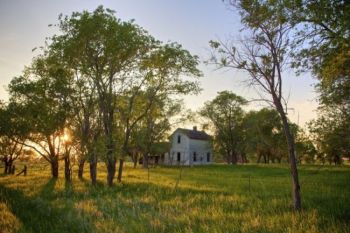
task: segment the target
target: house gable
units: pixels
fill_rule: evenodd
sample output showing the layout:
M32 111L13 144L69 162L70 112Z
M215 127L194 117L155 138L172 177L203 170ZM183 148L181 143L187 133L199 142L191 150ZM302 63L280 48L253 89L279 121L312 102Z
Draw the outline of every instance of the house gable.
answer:
M171 165L181 164L186 165L192 165L207 164L212 162L212 151L211 136L207 134L203 131L198 131L194 126L194 130L180 128L176 129L170 137L171 147L168 160L168 164Z

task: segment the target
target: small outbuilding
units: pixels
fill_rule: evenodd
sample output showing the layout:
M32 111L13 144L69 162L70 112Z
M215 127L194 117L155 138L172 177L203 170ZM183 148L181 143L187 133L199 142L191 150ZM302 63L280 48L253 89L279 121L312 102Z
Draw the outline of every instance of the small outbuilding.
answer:
M206 132L197 130L197 127L193 127L193 129L186 129L180 128L176 129L170 137L170 143L171 147L170 149L170 153L165 156L164 161L164 165L188 165L186 166L198 165L211 164L213 160L212 139Z

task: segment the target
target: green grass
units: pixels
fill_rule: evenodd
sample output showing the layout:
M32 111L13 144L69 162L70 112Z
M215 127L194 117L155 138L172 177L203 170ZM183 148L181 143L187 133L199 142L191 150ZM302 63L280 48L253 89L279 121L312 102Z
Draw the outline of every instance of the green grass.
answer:
M106 174L103 164L99 165L98 186L92 187L88 179L88 170L85 174L86 180L74 179L72 185L67 185L62 177L56 180L50 179L49 167L30 164L28 177L0 176L0 232L130 232L327 232L350 232L350 167L310 166L300 166L300 176L302 192L303 209L301 213L294 212L291 203L291 181L287 165L240 165L236 166L220 165L186 168L182 169L182 178L175 189L179 174L179 168L158 167L150 169L150 177L148 181L147 170L131 168L127 163L123 184L117 184L112 188L107 188L105 180Z

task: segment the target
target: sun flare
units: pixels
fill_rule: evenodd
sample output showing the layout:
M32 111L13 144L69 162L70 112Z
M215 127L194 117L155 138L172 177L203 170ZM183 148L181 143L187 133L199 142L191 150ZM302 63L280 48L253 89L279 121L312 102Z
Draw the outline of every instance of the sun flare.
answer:
M69 142L71 139L71 137L67 131L65 131L61 138L63 138L61 139L65 142Z

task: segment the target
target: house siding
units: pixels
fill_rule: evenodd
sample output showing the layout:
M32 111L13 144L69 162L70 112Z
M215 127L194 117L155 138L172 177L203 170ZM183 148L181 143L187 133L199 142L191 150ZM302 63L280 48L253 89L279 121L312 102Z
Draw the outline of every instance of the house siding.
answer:
M193 165L199 165L208 164L212 163L212 149L210 141L206 140L201 140L191 139L185 134L178 131L175 131L172 136L170 140L171 140L171 146L170 153L165 157L164 164L169 165L184 165L188 166ZM177 160L177 154L180 153L181 157L180 161ZM207 154L210 153L210 162L207 161ZM196 161L194 161L193 157L194 151L196 154ZM181 138L181 142L178 144L178 136L182 137Z
M210 153L210 155L212 154L211 144L209 141L199 140L190 139L189 147L190 159L190 165L194 165L207 164L212 162L212 156L211 156L210 156L210 160L208 163L207 158L207 154ZM196 153L196 157L197 157L196 161L193 160L193 156L194 152Z

